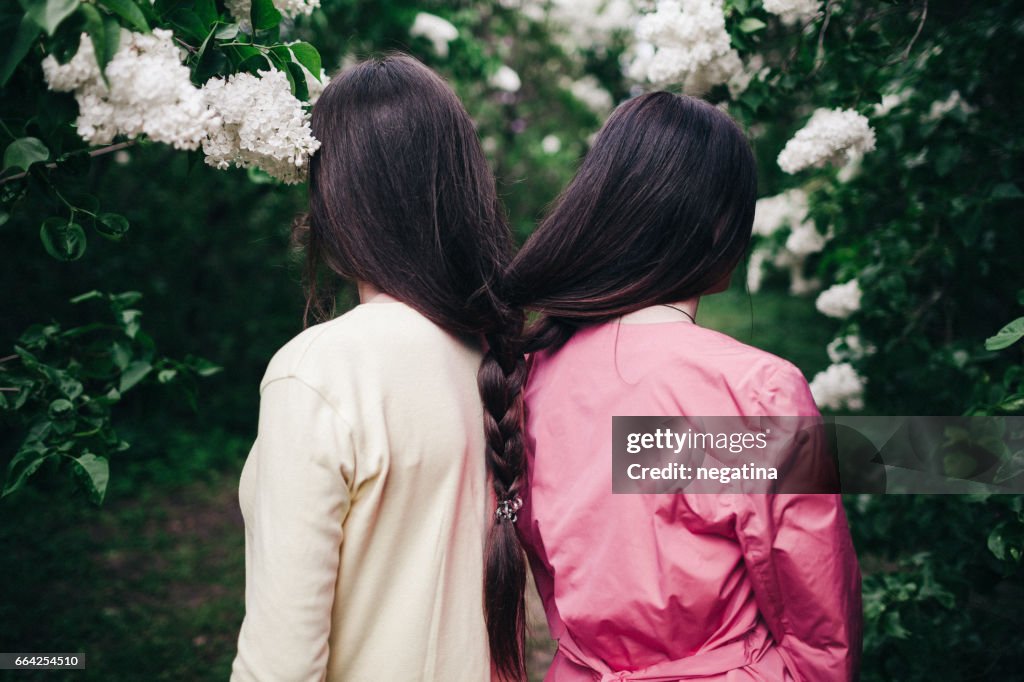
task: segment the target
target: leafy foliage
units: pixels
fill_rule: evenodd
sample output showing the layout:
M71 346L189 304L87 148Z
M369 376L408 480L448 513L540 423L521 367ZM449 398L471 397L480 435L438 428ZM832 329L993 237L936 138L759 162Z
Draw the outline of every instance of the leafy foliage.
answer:
M142 297L137 291L110 295L94 291L72 298L72 304L102 299L107 305L111 320L63 330L57 322L33 325L19 337L12 354L0 363L0 410L7 421L27 433L8 465L2 496L16 492L43 465L70 462L71 471L79 476L91 499L98 504L103 500L109 478L109 455L127 449L128 443L120 438L112 425L111 408L142 381L154 379L161 384L175 383L183 387L189 400L194 401L194 384L197 377L209 376L221 370L210 362L195 357L179 361L157 356L153 339L140 329L141 311L132 307Z

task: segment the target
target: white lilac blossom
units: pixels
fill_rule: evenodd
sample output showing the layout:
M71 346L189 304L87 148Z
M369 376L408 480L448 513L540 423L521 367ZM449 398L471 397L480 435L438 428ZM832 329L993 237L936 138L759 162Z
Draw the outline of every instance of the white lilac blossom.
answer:
M764 0L763 5L766 12L779 16L783 23L792 24L808 20L812 18L820 11L821 0Z
M810 390L815 401L819 407L834 410L846 408L854 410L861 410L864 406L863 394L866 382L849 363L837 363L829 366L825 371L817 373L810 383Z
M495 88L507 92L517 92L521 86L521 81L519 75L511 68L506 65L502 65L489 79L489 84Z
M194 86L171 31L157 28L149 35L122 30L119 48L105 69L109 86L103 81L90 39L83 33L78 52L68 64L60 65L51 55L42 61L44 76L52 90L73 91L79 106L77 133L90 144L110 144L117 135L131 139L140 135L185 150L203 149L208 164L222 169L232 165L258 167L285 182L297 182L302 179L309 156L320 146L309 129L309 117L302 105L291 93L287 75L277 70L262 73L262 79L248 74L234 74L227 79L213 78L201 89ZM307 72L311 102L317 98L328 80L322 71L320 82Z
M732 99L738 99L747 89L752 81L756 79L761 81L770 71L770 67L764 65L764 58L759 54L754 54L742 68L734 73L727 81L727 87Z
M803 273L807 256L796 254L785 248L780 248L773 254L772 263L774 267L787 270L790 278L790 285L789 290L792 295L801 296L820 290L821 286L820 280L816 278L806 278Z
M182 64L180 49L174 44L172 31L156 28L149 35L122 30L118 50L105 68L108 84L103 81L91 41L83 32L77 53L67 64L61 65L51 54L42 61L44 76L51 90L73 92L80 110L76 123L78 135L91 144L109 144L119 134L131 139L140 135L186 150L196 150L209 130L220 125L216 113L207 110L200 90L191 83L189 69Z
M457 38L459 34L458 29L450 22L438 16L424 12L419 12L415 17L413 24L409 30L409 36L414 37L423 37L432 43L434 53L441 58L446 58L449 53L449 43Z
M844 184L849 182L859 176L862 170L864 154L859 152L852 155L850 159L839 169L836 175L837 181Z
M773 267L786 270L790 278L789 292L795 296L803 296L820 290L821 286L820 280L816 278L808 278L804 276L806 256L796 254L785 248L769 247L761 246L753 250L747 268L747 288L752 293L757 293L761 288L766 268L769 264Z
M778 157L778 164L784 172L792 174L811 167L821 167L827 164L848 161L858 153L865 153L874 149L876 140L874 131L865 117L855 111L838 109L817 109L807 123L786 145Z
M822 285L820 279L816 278L808 278L803 275L804 263L803 259L793 263L789 266L790 282L789 290L792 295L797 296L804 296L820 290Z
M293 18L299 15L309 15L316 9L320 7L320 0L273 0L274 7L285 17ZM251 0L225 0L225 5L230 14L238 20L241 28L246 32L251 32L251 25L249 21L251 9Z
M593 112L597 114L603 114L612 109L614 102L612 95L601 86L597 78L592 75L587 75L570 83L567 88L575 98L585 105Z
M946 99L934 101L931 106L928 113L923 119L926 122L931 122L936 120L955 110L961 111L965 116L975 112L976 108L965 101L962 97L958 90L953 90Z
M872 112L873 117L881 117L886 116L893 111L897 109L907 102L914 93L914 89L909 87L903 87L899 91L890 93L884 94L880 102L874 105Z
M826 236L819 233L813 223L808 222L800 225L792 230L785 243L785 248L792 253L798 256L805 256L822 251L825 245L827 240Z
M547 154L555 154L561 150L561 141L559 137L550 133L542 139L541 144L542 150Z
M499 0L499 4L506 9L517 10L522 14L531 20L537 22L543 22L547 17L549 8L547 3L543 0Z
M551 0L549 4L541 0L521 0L521 11L533 20L540 20L546 15L550 22L559 30L555 36L561 46L569 51L593 50L600 53L607 49L620 34L629 34L636 19L639 3L634 0Z
M761 198L756 203L753 225L753 234L766 237L770 236L784 226L790 226L794 231L807 224L808 200L806 192L799 188L793 188L777 195Z
M841 319L845 319L860 309L862 294L858 280L854 279L842 284L835 284L821 293L818 297L815 304L817 309L826 316Z
M864 343L859 335L855 334L850 334L833 339L827 346L826 351L831 363L839 363L850 360L856 361L861 359L867 355L873 354L876 350L874 345Z
M638 40L653 46L655 51L638 51L629 69L629 75L639 80L644 79L656 85L679 83L687 93L700 94L717 84L724 83L743 70L743 64L736 50L732 48L726 28L721 0L661 0L653 13L642 16L637 23L635 33Z
M747 288L750 293L757 293L760 291L764 276L764 270L765 264L770 255L766 249L762 248L758 248L753 250L750 256L747 268L746 277Z
M203 93L210 108L220 115L223 125L202 142L207 164L223 169L233 165L240 167L256 167L286 183L296 183L303 179L309 158L321 144L312 136L308 114L300 101L291 94L289 81L283 71L260 71L258 77L248 73L233 74L226 79L213 78L203 88Z

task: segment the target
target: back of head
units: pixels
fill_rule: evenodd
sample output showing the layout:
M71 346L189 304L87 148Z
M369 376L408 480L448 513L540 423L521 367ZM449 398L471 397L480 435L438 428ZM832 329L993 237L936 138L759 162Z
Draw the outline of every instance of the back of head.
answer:
M495 185L470 117L457 96L442 78L410 56L393 55L360 62L330 82L313 109L311 129L322 145L311 161L308 255L345 279L364 281L410 305L447 330L463 333L490 333L498 327L495 310L502 307L492 294L493 284L511 255L511 236L497 197Z
M447 332L485 338L488 346L478 374L488 465L495 495L508 506L522 487L521 389L526 368L513 342L522 328L523 312L507 305L498 293L502 273L512 257L511 232L499 204L494 181L471 120L455 93L442 79L412 57L397 55L363 61L329 83L312 111L312 130L321 145L310 166L310 220L306 236L308 295L307 307L322 315L332 310L333 290L317 291L317 272L324 267L343 278L365 282L411 306ZM499 672L509 678L523 678L525 560L513 525L514 517L496 515L487 540L484 586L487 626L492 657Z
M535 334L531 349L563 344L575 326L587 321L602 321L654 304L684 300L708 291L731 273L749 244L756 196L756 167L750 147L741 130L725 113L701 99L658 91L626 101L609 117L575 177L506 271L506 297L512 303L547 315Z

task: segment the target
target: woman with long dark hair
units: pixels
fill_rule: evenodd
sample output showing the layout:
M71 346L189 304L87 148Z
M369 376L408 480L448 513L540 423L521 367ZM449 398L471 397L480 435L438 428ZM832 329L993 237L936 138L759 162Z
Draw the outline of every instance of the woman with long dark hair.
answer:
M837 682L856 678L860 644L860 575L839 494L612 494L612 416L769 416L820 417L802 373L789 362L696 324L698 297L724 289L749 243L756 193L756 168L748 142L728 115L699 99L659 91L626 101L609 117L574 179L508 268L502 290L509 303L541 314L526 339L531 364L524 398L528 480L517 522L558 648L547 681L635 680L774 681Z
M499 670L521 674L522 599L525 570L512 520L522 461L518 388L524 375L506 340L522 326L521 315L499 299L494 288L511 255L511 235L471 119L453 91L442 79L409 56L390 56L359 63L331 82L313 109L312 128L321 145L310 167L310 216L302 236L307 251L308 313L330 318L337 277L357 283L360 304L341 316L309 327L275 353L262 380L258 435L242 471L239 494L246 532L246 608L231 680L490 680L493 656Z

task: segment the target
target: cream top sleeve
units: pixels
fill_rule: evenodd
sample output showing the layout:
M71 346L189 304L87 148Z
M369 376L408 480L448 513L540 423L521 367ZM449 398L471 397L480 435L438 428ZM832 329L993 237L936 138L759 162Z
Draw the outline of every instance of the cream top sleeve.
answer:
M344 522L351 504L354 461L353 439L349 424L317 390L296 376L282 376L265 383L261 392L257 438L247 461L246 484L252 486L246 524L246 564L245 615L238 638L238 650L232 666L230 682L260 682L278 680L320 682L326 679L330 631Z

